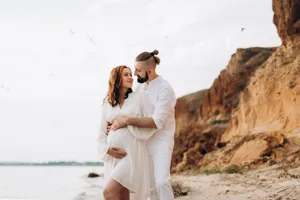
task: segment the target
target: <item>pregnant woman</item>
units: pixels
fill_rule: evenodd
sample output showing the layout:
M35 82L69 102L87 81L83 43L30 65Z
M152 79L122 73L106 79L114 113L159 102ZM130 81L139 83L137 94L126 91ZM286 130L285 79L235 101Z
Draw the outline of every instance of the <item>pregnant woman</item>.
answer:
M102 107L102 114L101 125L98 138L99 144L99 151L101 159L104 163L104 175L106 183L103 194L105 200L126 200L130 199L145 200L151 196L155 195L155 186L152 162L149 158L147 149L146 142L154 133L157 129L143 128L138 128L131 126L112 131L107 135L107 123L112 123L118 116L139 117L151 117L154 108L146 94L141 92L133 92L131 88L133 81L131 70L125 66L119 66L112 69L110 76L108 92ZM126 152L126 156L122 158L122 152Z

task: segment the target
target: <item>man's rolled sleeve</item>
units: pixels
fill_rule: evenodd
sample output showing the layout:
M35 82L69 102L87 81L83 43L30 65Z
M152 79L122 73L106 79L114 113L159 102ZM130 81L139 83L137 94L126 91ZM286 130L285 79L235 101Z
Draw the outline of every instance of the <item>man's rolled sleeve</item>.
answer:
M172 109L173 103L173 96L174 98L173 92L171 88L163 88L159 93L158 101L155 104L154 112L153 113L152 118L157 128L157 129L161 129L164 125L167 120L169 110Z

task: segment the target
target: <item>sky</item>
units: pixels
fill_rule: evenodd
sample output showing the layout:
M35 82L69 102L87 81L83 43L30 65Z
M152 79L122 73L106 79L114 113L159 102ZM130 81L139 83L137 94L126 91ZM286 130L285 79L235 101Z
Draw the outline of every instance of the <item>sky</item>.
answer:
M133 68L135 56L144 51L159 50L160 64L157 68L158 73L172 84L177 97L203 89L209 88L222 69L224 69L237 48L244 48L256 46L272 47L281 45L273 20L272 0L171 0L34 0L0 0L0 161L41 162L52 160L98 161L97 148L97 136L99 127L102 101L106 93L110 70L117 65L125 64Z

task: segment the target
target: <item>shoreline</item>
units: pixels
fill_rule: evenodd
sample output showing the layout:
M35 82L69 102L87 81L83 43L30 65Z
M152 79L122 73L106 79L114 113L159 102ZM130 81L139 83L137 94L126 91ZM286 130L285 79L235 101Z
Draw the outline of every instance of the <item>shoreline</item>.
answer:
M241 200L245 199L254 200L270 200L274 199L287 200L300 200L300 167L286 170L286 166L280 165L274 165L274 166L257 169L245 172L242 174L215 174L207 175L203 174L195 175L172 175L171 180L174 181L178 181L182 183L184 188L189 187L190 191L187 196L182 196L175 198L179 200L208 200L206 199L215 200Z

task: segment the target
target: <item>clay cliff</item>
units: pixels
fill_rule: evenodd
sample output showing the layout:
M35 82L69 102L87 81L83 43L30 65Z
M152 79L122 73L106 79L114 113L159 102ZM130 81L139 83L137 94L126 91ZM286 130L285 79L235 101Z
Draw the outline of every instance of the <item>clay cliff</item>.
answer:
M273 0L274 22L282 42L281 46L274 48L257 48L239 49L233 54L229 63L212 85L210 89L179 98L175 109L177 122L175 137L175 145L172 162L172 172L179 172L192 169L200 170L206 168L222 168L229 165L243 165L257 163L263 163L271 159L280 159L298 151L300 146L300 0Z

